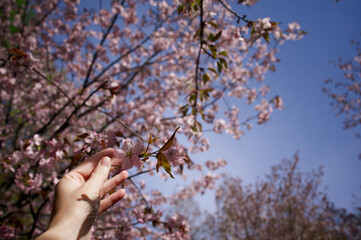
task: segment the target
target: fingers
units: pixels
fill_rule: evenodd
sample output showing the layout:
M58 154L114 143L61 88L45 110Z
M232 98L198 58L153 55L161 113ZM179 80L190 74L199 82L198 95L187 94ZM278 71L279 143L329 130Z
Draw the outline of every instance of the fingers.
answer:
M102 158L101 159L98 164L95 168L88 180L86 184L87 186L97 192L99 192L102 187L107 179L110 171L111 161L112 160L108 157L106 156Z
M106 210L112 206L121 199L125 196L126 192L124 189L121 189L116 192L110 195L104 199L100 201L100 206L98 210L97 215L99 215Z
M101 196L102 198L105 194L114 189L127 179L128 175L128 172L126 171L122 171L122 172L118 174L112 178L106 181L103 186L101 190Z
M75 168L70 172L72 172L74 171L78 173L83 176L84 179L87 179L92 173L94 169L97 165L100 159L106 156L112 158L113 155L115 150L111 148L106 148L108 149L103 150L95 155L86 160L80 164Z

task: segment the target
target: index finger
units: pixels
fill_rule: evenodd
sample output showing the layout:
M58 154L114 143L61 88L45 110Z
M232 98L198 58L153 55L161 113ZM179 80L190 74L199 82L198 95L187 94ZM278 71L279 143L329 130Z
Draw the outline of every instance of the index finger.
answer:
M95 155L87 159L80 164L71 171L68 173L73 172L75 172L83 176L84 179L86 179L90 176L94 169L97 165L101 158L107 156L111 158L112 158L115 151L115 150L111 148L108 148L101 151Z

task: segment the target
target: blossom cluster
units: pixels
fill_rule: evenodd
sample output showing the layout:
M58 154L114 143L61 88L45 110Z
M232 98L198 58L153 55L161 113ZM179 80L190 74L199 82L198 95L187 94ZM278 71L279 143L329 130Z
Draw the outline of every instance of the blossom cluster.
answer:
M206 163L208 172L171 196L151 190L134 180L144 175L180 178L185 177L187 171L203 171L203 165L194 160L191 154L208 151L211 143L204 132L226 133L238 139L250 128L252 122L256 121L261 124L269 120L272 107L282 109L282 98L268 98L269 86L264 83L266 74L276 69L278 49L271 47L270 42L280 43L301 37L303 33L295 23L284 30L268 18L253 21L243 18L242 23L235 24L237 17L219 1L208 0L200 1L111 1L110 5L95 9L79 0L21 1L10 0L0 2L0 150L0 193L4 196L0 201L0 238L23 236L29 239L41 234L48 225L54 186L62 176L82 161L102 149L110 147L116 149L114 166L117 170L128 169L130 176L124 187L128 193L126 198L115 207L97 219L93 234L94 238L105 239L132 239L136 238L173 239L189 239L189 227L185 218L179 213L171 212L174 198L182 199L214 189L216 182L223 175L213 172L226 165L224 160ZM239 106L242 102L249 105L253 115L249 116L242 115ZM250 6L257 1L241 1L243 5ZM179 137L175 138L175 131L180 125Z

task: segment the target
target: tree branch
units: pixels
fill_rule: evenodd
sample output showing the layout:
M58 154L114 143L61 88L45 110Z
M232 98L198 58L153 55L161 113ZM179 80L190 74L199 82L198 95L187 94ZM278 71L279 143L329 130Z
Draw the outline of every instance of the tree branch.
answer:
M195 97L193 107L193 113L196 118L197 112L197 107L198 89L199 89L198 82L199 69L200 61L201 54L203 46L203 36L204 30L203 11L203 0L200 0L200 41L199 49L197 58L196 63L195 82Z
M89 78L91 73L93 69L93 66L96 60L98 55L98 51L96 50L93 55L92 61L87 72L86 77L83 84L83 89L85 89L88 85ZM104 46L103 45L107 37L114 25L119 15L120 14L114 14L113 18L112 19L111 24L108 28L106 32L104 34L102 39L100 43L100 46Z
M104 87L104 85L109 81L106 81L104 82L90 94L89 95L82 103L82 104L76 107L59 129L55 131L51 137L52 138L59 134L69 126L69 124L70 120L79 109L86 105L86 102L97 92L102 88Z
M89 107L87 108L91 108L100 112L111 118L113 120L119 123L130 132L136 136L140 139L145 142L147 142L144 138L137 133L135 132L122 121L113 117L113 116L106 112L100 109L99 108L84 104L84 106Z
M127 51L127 52L120 56L103 69L88 85L89 86L93 83L95 82L102 77L105 72L109 70L112 66L121 60L126 56L132 53L140 47L150 39L151 39L152 35L151 33L150 35L146 37L143 41L133 48ZM160 23L160 25L156 27L153 31L153 32L157 30L161 25Z
M43 21L45 21L46 18L57 8L57 4L53 4L55 5L48 11L44 14L44 16L35 23L35 26L39 26Z
M127 179L129 179L129 180L137 176L150 172L156 170L156 168L152 168L154 169L151 169L144 171L139 172L130 176L129 175Z
M140 189L139 188L132 179L128 177L128 179L134 186L141 197L143 201L144 201L147 206L147 208L150 208L150 206L148 202L145 198Z
M237 23L241 20L242 20L246 23L250 22L247 19L246 21L246 17L248 16L244 15L242 17L240 16L226 5L223 1L224 0L218 0L223 6L237 18Z

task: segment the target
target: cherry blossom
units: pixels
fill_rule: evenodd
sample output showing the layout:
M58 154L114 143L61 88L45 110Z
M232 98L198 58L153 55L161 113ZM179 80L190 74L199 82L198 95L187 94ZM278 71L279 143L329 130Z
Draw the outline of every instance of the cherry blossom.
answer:
M117 150L115 156L121 159L121 168L124 170L132 168L133 166L140 167L141 167L142 163L142 162L139 157L139 155L143 152L144 148L143 144L139 141L138 141L134 144L132 140L130 139L125 139L122 146L121 150Z

